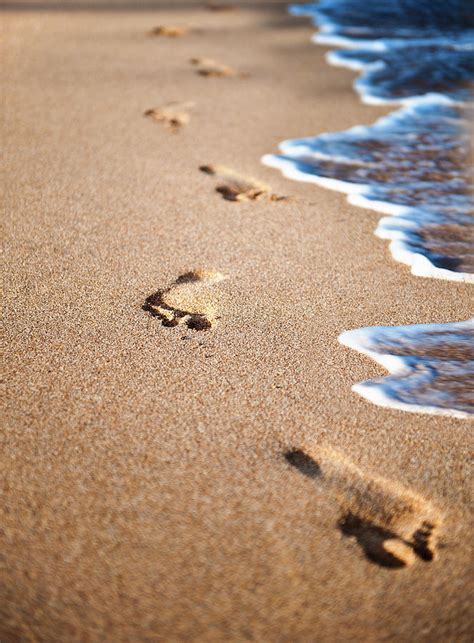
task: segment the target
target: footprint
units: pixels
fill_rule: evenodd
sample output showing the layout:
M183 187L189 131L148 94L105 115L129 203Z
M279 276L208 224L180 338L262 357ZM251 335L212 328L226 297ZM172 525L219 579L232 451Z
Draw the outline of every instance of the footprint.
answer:
M154 28L150 31L150 36L159 36L176 38L177 37L181 37L189 33L190 33L191 29L186 27L182 27L171 25L161 25Z
M230 11L234 11L238 8L234 5L228 4L224 4L217 2L210 1L206 3L206 8L211 11L217 12Z
M232 201L253 201L265 198L271 201L278 201L285 200L289 197L275 195L271 193L271 188L267 185L250 177L246 177L225 166L217 165L205 165L198 168L203 172L217 177L224 182L215 189L220 193L224 199Z
M160 107L149 109L144 112L144 116L148 117L154 121L161 122L169 129L175 132L181 127L187 125L190 120L190 115L189 111L194 107L194 102L171 102Z
M286 461L305 475L315 480L335 497L339 505L340 515L337 526L344 536L355 539L369 560L383 567L395 569L411 565L418 559L428 562L435 558L435 532L440 522L440 515L432 505L422 497L408 489L392 481L365 473L353 463L337 452L327 448L318 448L313 451L311 456L301 449L290 450L284 454Z
M157 291L146 299L143 309L162 320L163 326L173 327L184 323L189 329L200 331L210 329L219 318L216 314L215 298L211 295L213 286L226 278L222 273L200 269L183 274L167 289Z
M239 72L238 70L209 58L196 57L189 60L190 64L196 66L198 74L205 77L234 77L245 78L250 77L248 73Z

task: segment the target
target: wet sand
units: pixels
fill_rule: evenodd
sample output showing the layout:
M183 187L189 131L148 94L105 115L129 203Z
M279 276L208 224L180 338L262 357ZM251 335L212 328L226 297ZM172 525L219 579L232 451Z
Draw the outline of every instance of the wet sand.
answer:
M468 463L473 423L460 419L412 414L376 407L350 390L353 383L386 374L383 368L337 342L340 332L364 326L439 323L467 319L472 313L472 289L466 284L418 278L390 258L388 247L372 234L379 214L349 205L343 195L287 179L259 162L262 155L276 150L279 141L372 122L390 110L360 104L351 87L352 72L326 66L323 48L310 44L311 24L285 15L285 2L249 2L234 12L206 11L200 2L64 4L8 2L3 13L5 184L6 269L4 307L7 388L1 466L3 478L1 640L161 641L196 640L315 641L470 640L472 617L469 596L472 485ZM231 202L215 191L216 181L199 171L199 166L218 163L259 179L289 200ZM194 101L189 123L174 132L142 114L170 101ZM209 57L249 77L204 77L188 62L193 57ZM182 276L201 269L227 277L201 291L173 288ZM180 322L170 326L143 308L150 295L174 291L165 303ZM149 30L164 24L195 27L181 38L152 37ZM211 328L201 331L186 324L204 299ZM297 450L316 463L310 476L287 458ZM373 552L389 549L402 564L392 567ZM429 530L431 558L416 555Z

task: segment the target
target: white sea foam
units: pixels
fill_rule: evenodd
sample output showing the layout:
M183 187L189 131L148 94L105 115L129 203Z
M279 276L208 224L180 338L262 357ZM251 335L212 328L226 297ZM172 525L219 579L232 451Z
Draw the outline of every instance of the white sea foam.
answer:
M431 235L436 226L442 236L449 225L464 230L459 248L470 260L461 264L467 267L474 264L474 246L469 240L474 230L474 218L469 190L471 178L460 162L458 167L452 166L453 144L461 151L466 139L460 119L456 118L458 111L451 98L432 93L425 96L407 99L404 107L380 119L370 126L355 126L341 133L320 135L316 137L283 141L280 145L281 155L264 155L262 162L281 171L289 179L309 182L347 194L350 204L390 215L379 223L375 233L378 237L391 241L390 249L394 259L410 266L414 275L470 283L474 283L474 271L456 268L456 257L445 258L434 250L436 244L422 239L425 226L429 226ZM432 181L429 177L437 170L432 158L432 149L437 149L437 163L451 168L444 182ZM411 156L414 160L408 168L401 166L400 158L410 162ZM436 245L441 247L443 240L441 235ZM381 174L383 181L377 178Z
M376 236L389 241L391 254L396 261L408 265L415 276L474 283L474 212L472 195L473 179L468 167L469 145L466 129L465 109L472 100L469 84L474 75L474 22L471 0L402 0L386 0L382 3L368 3L364 0L321 0L316 4L294 5L289 10L295 15L311 17L320 30L312 39L315 43L342 48L325 55L329 64L348 68L360 74L353 84L364 103L375 105L396 105L400 108L369 126L356 126L344 132L286 141L280 144L280 154L264 155L262 162L277 169L290 179L309 182L345 193L350 204L384 213L375 231ZM474 320L450 324L360 329L342 333L340 342L368 355L386 368L392 375L354 385L353 390L376 404L409 411L441 414L460 418L473 417L474 406Z
M443 324L431 324L396 327L370 327L343 332L339 337L340 343L368 356L388 370L391 375L355 384L353 390L376 405L409 411L451 416L458 418L474 418L474 331L474 318L463 322ZM471 382L471 393L465 391ZM457 350L463 357L456 358Z

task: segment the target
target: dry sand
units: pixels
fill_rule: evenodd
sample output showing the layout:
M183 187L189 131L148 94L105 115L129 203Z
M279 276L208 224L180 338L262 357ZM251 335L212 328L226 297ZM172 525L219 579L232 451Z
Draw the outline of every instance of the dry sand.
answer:
M3 503L1 641L470 641L470 485L468 463L472 422L380 409L350 391L352 383L382 374L384 369L336 342L341 331L362 326L456 321L469 317L472 292L467 285L417 278L390 258L387 245L372 234L379 214L349 206L343 195L288 181L258 161L282 140L369 123L388 110L361 105L351 88L352 72L327 67L323 49L308 42L313 30L307 21L286 16L284 2L252 1L236 12L206 11L201 2L7 2L3 14L4 100L2 134L5 142L6 232L5 322L7 386L1 468L6 487ZM185 318L171 328L142 308L148 296L164 290L167 307L195 311L202 295L177 278L198 269L220 272L227 279L201 285L212 308L211 331L189 330ZM262 181L291 200L232 203L215 192L215 181L198 170L205 164L223 164ZM188 124L175 133L142 113L172 101L196 103ZM209 57L250 76L205 79L188 63L192 57ZM380 544L370 527L370 521L394 536L385 547L407 565L389 568L367 559ZM430 562L404 540L436 527ZM170 24L195 28L182 38L150 37L153 27Z

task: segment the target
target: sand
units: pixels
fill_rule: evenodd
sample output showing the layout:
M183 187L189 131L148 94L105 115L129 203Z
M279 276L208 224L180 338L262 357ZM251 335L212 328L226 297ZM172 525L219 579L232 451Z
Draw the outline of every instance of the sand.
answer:
M390 258L388 245L373 235L379 214L348 205L344 195L288 180L259 162L262 154L276 152L278 141L369 123L390 110L360 104L351 88L352 72L326 66L323 49L308 42L313 29L306 20L287 17L284 2L246 2L236 12L206 11L201 2L41 2L32 0L4 5L2 46L4 91L5 277L4 310L7 396L3 409L2 477L5 482L2 525L1 641L67 641L469 641L472 616L469 599L471 478L468 467L471 421L381 409L350 391L353 383L385 373L382 367L336 342L341 331L364 326L458 321L470 316L473 292L465 284L418 278ZM227 277L204 287L211 328L201 332L181 323L169 326L143 308L148 297L162 290L175 295L165 305L199 314L202 291L174 289L181 276L201 270ZM215 191L216 181L198 170L207 164L222 164L261 181L289 200L231 202ZM172 101L196 103L187 124L175 131L142 114ZM206 56L249 76L203 77L188 60ZM181 37L150 37L152 28L167 24L195 29ZM391 567L370 558L375 545L395 554L403 566ZM432 561L416 552L422 529L437 531L429 543ZM295 450L313 464L310 474L290 461Z

